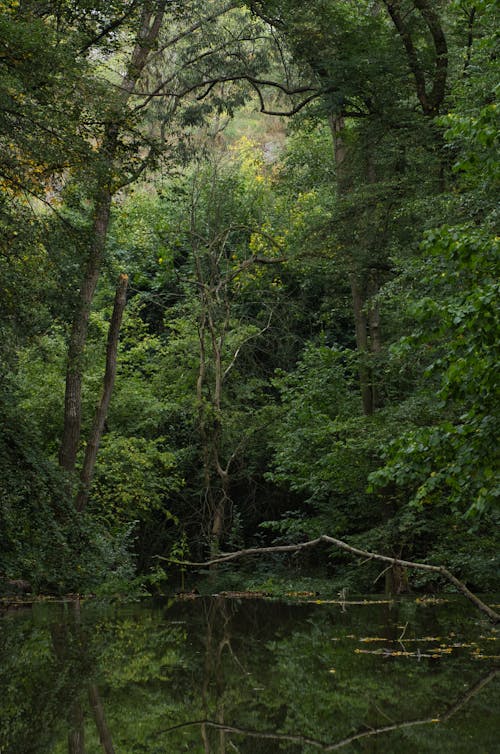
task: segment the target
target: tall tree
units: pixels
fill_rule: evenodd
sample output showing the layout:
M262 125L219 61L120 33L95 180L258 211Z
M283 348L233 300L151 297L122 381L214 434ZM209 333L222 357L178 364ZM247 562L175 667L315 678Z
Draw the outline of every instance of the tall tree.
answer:
M111 98L111 104L104 118L104 129L98 151L92 227L90 234L90 248L80 288L79 299L73 320L68 348L65 400L64 423L59 456L61 467L68 471L74 471L80 440L81 418L81 400L83 360L90 310L100 273L109 225L112 197L125 182L117 163L121 138L125 137L125 125L129 117L128 104L136 86L139 81L159 35L165 10L166 2L144 3L137 22L138 28L135 42L123 75Z

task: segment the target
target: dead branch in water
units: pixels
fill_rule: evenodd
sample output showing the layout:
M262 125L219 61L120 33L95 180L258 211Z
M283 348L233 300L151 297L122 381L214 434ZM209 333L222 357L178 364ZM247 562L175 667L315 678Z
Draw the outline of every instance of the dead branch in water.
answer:
M469 590L464 583L457 578L445 567L441 565L434 565L415 562L382 555L351 546L343 541L327 535L322 535L316 539L293 545L285 545L245 549L225 554L204 562L181 561L176 559L156 556L161 560L185 566L204 568L224 563L247 556L291 552L295 552L311 548L323 543L332 545L353 555L362 557L368 560L376 560L396 566L432 572L439 574L455 587L478 609L486 615L494 623L500 622L500 615Z

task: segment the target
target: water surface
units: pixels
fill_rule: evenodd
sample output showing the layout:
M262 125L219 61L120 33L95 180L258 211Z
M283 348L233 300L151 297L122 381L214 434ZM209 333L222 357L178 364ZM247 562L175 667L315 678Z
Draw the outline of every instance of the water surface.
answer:
M102 607L93 603L35 604L32 609L5 610L0 622L0 754L152 754L186 752L205 754L262 753L310 754L324 751L361 752L391 754L493 754L500 751L499 721L498 632L463 600L422 604L412 599L390 604L349 605L309 602L294 604L251 599L215 597L172 602L161 606Z

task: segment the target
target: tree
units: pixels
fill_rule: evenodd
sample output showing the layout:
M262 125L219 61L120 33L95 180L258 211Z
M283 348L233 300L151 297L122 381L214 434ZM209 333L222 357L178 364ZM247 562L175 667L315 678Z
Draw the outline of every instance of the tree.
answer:
M195 1L181 14L161 3L144 3L140 14L136 16L136 35L122 79L113 86L112 95L102 117L102 132L97 136L96 165L91 184L92 223L89 232L89 249L79 290L79 300L75 310L68 347L64 423L59 456L61 466L68 472L74 471L80 442L81 418L82 363L87 333L89 315L105 253L112 201L118 191L138 178L155 157L180 141L167 133L167 128L172 127L179 102L185 99L189 103L180 116L180 123L185 126L197 122L210 107L205 101L217 83L245 79L260 66L262 55L259 49L259 29L240 12L238 18L246 21L240 30L229 22L222 38L213 48L216 32L210 27L221 17L234 10L233 4L223 5L217 2L202 11ZM215 107L231 110L231 98L225 94L223 101L214 94L213 99ZM162 112L168 114L151 118L158 98L162 103ZM245 62L243 55L249 52L250 63ZM242 96L236 92L235 102ZM172 28L166 28L168 19Z
M282 260L279 244L261 229L262 215L266 210L270 188L265 167L245 140L230 154L212 144L207 147L207 157L194 166L181 195L185 202L179 202L176 237L181 300L167 311L169 332L164 369L170 383L177 383L174 393L180 392L178 400L187 400L190 422L197 423L196 466L186 470L186 477L195 482L195 517L212 551L216 553L244 507L233 500L234 490L244 482L249 487L253 484L250 472L244 469L249 447L254 444L254 435L259 435L258 409L262 402L265 377L257 362L256 354L273 322L272 282Z
M124 126L128 117L128 103L147 63L149 55L158 38L163 20L165 3L159 2L155 4L145 3L137 21L137 33L132 52L126 66L126 71L111 98L111 103L103 119L104 127L98 150L92 226L90 233L90 248L80 287L79 300L74 315L68 347L64 421L59 457L62 468L68 471L74 471L80 439L81 417L82 361L86 339L89 315L102 264L109 224L112 197L116 193L124 179L123 175L116 180L116 161L120 151L120 139L124 137Z
M76 584L96 584L90 573L98 559L130 573L125 550L135 520L140 568L147 568L152 554L173 548L218 549L277 534L287 542L327 533L347 535L348 545L412 561L431 557L486 584L491 535L474 545L494 520L495 465L493 436L498 389L493 348L499 325L491 306L497 291L496 191L498 184L495 40L490 31L498 20L492 3L360 2L275 0L251 3L82 0L70 3L4 3L0 27L0 217L1 367L0 398L7 438L1 445L6 506L0 514L7 532L4 569L33 568L36 584ZM16 516L27 533L28 521L48 523L32 532L25 553L16 536ZM57 541L67 556L67 574L57 577ZM477 531L461 538L462 514L468 511ZM420 584L440 578L438 571L423 569ZM120 291L112 314L113 281L120 275ZM249 141L238 132L255 134L265 121L266 133ZM18 463L26 484L15 477Z

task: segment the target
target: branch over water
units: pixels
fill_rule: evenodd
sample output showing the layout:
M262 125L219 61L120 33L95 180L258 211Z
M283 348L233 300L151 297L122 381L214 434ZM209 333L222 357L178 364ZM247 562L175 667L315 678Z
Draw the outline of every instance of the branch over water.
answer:
M157 556L159 559L185 566L204 568L224 563L247 556L275 553L295 552L311 548L323 543L332 545L353 555L362 557L367 560L374 560L383 562L391 565L437 573L453 585L478 609L486 615L494 623L500 622L500 615L469 590L466 585L451 573L445 566L428 564L399 559L360 549L352 546L343 541L327 535L322 535L318 538L297 544L244 549L231 553L223 554L216 558L202 562L182 561L172 558Z

